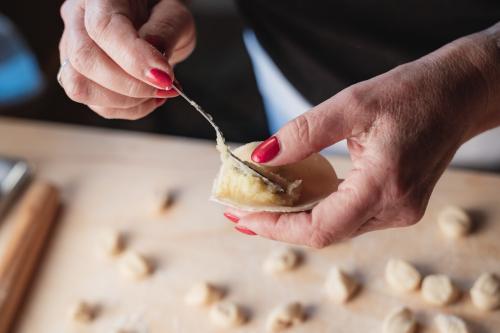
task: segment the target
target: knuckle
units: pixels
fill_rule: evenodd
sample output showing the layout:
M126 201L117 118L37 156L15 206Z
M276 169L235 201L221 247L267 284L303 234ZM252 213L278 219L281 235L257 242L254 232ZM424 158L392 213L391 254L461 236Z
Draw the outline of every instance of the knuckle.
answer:
M322 249L329 245L330 243L329 238L321 232L319 231L314 231L311 236L309 242L309 246L316 249Z
M89 96L87 80L82 76L71 73L68 78L67 83L65 86L65 90L69 98L74 101L80 103L85 103Z
M154 96L155 90L155 88L147 86L147 85L137 80L128 80L125 86L125 95L127 96L139 98L144 97L149 97Z
M293 120L292 125L292 132L295 137L296 141L299 142L304 143L304 145L308 145L311 144L312 139L311 126L310 122L307 116L301 115Z
M64 1L60 8L60 15L64 22L67 22L65 21L66 19L68 14L69 6L69 0L65 1Z
M108 119L116 119L116 113L114 109L101 107L89 106L90 108L100 116L103 118Z
M86 73L90 72L92 65L92 60L94 53L94 49L93 51L94 46L89 42L85 42L77 41L72 47L69 56L71 62L75 69L82 73Z

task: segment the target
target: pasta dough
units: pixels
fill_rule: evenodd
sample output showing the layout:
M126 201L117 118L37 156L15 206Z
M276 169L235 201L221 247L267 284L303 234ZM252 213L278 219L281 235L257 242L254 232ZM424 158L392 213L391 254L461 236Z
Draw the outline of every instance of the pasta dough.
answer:
M285 248L283 249L279 249L271 253L264 263L264 271L271 273L277 273L289 271L295 269L299 265L300 257L297 251L290 248Z
M267 325L267 332L279 332L297 325L301 323L305 320L305 313L304 308L301 303L297 302L292 302L274 309L271 313L268 318Z
M434 305L438 305L442 306L453 302L458 298L459 292L455 285L452 282L448 276L442 275L430 275L425 277L422 283L422 295L425 301L429 303Z
M471 298L474 305L478 308L484 310L494 310L500 306L500 281L498 277L493 274L489 273L483 273L475 282L470 292Z
M186 303L190 305L203 306L209 305L214 303L214 302L218 301L222 298L223 294L221 290L213 285L207 282L201 282L196 284L190 289L185 298Z
M462 319L456 316L440 314L435 317L434 322L436 326L439 333L467 333L469 332L465 323Z
M406 292L418 289L421 281L421 276L417 269L407 262L399 259L392 259L387 262L385 273L386 280L390 287L395 290L399 292Z
M358 288L358 283L351 277L337 267L334 267L329 271L325 285L326 292L331 299L338 303L344 303L348 301L352 296Z
M458 238L467 235L470 231L472 223L470 216L462 209L458 207L454 206L449 206L444 208L441 212L438 217L438 223L440 228L442 232L446 237L453 238Z
M327 196L337 189L339 181L331 165L325 158L318 154L314 154L299 162L277 167L258 165L251 161L251 155L258 142L253 142L237 148L233 153L243 161L249 163L285 189L284 193L277 192L276 187L266 183L260 178L239 167L234 160L223 155L222 164L213 186L211 199L222 204L247 211L294 212L308 210L315 206L319 201Z
M390 313L384 320L382 332L385 333L413 333L416 331L417 325L416 321L412 312L406 307L402 307L395 310Z
M135 279L140 279L144 278L148 276L152 273L152 266L148 259L147 259L142 255L134 251L127 251L121 260L120 265L121 272L126 276Z
M215 304L210 311L210 317L213 323L219 326L224 327L233 327L241 325L246 321L246 317L241 307L232 302L224 301Z

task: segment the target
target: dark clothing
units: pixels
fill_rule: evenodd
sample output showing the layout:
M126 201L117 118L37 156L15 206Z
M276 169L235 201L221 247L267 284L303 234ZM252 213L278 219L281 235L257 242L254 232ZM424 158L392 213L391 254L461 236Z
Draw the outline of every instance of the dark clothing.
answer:
M248 24L255 32L258 39L287 78L310 103L317 104L352 84L372 77L387 71L400 64L414 60L458 38L484 29L500 21L500 0L367 0L363 1L349 0L237 0L240 9Z

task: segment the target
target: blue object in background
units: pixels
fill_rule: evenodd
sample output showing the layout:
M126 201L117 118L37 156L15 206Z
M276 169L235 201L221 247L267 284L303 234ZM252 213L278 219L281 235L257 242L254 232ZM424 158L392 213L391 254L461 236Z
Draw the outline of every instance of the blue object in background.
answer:
M0 106L16 104L24 102L40 93L44 85L43 77L34 56L25 44L22 38L13 25L5 16L0 15Z

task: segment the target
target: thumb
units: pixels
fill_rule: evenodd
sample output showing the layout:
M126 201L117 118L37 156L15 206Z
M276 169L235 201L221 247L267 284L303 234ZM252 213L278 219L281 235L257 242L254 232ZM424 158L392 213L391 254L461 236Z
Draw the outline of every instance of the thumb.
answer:
M150 17L142 26L139 30L139 35L170 59L170 63L176 63L183 60L193 51L195 44L195 28L192 16L188 9L181 3L177 0L161 0L151 10Z
M273 136L260 144L252 153L252 160L257 163L264 163L268 165L274 166L292 163L299 161L351 135L352 121L353 116L351 111L343 107L349 103L344 103L344 94L340 93L318 105L311 110L290 121Z

